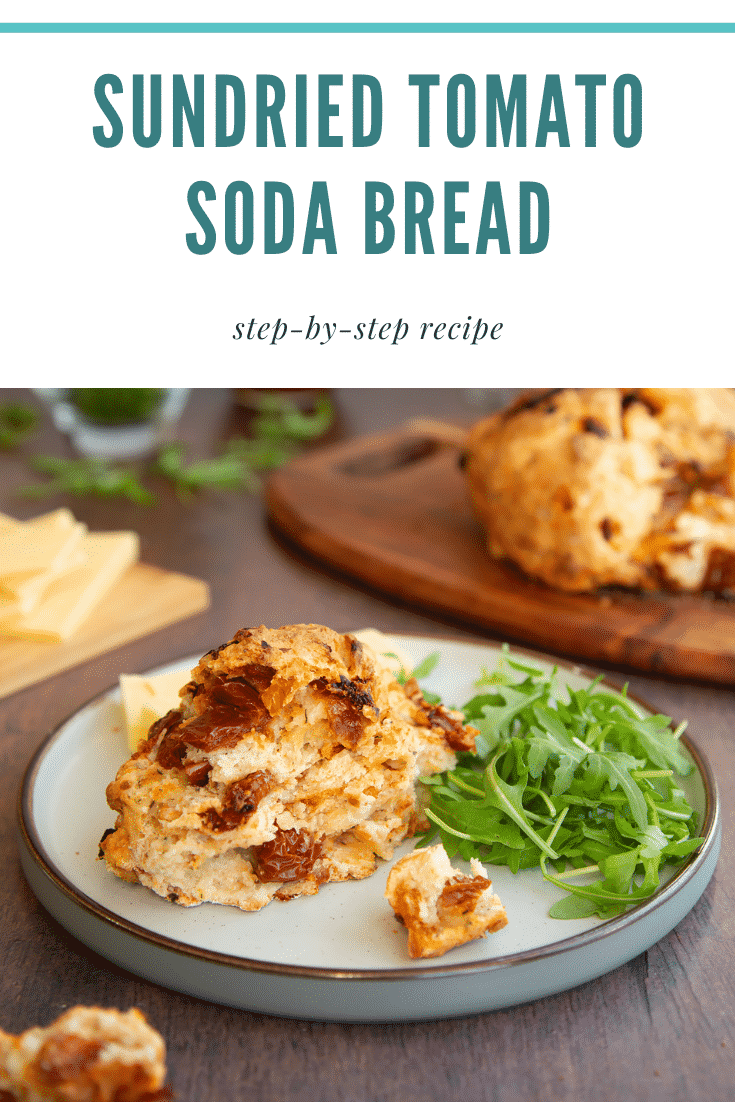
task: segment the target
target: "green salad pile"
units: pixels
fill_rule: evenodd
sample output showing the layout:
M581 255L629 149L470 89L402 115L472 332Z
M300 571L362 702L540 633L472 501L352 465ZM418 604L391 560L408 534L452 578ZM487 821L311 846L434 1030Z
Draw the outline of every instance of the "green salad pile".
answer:
M419 837L419 847L440 839L449 856L475 857L488 864L507 865L514 873L540 865L543 877L569 893L550 908L552 918L567 919L595 915L608 920L654 894L660 886L663 865L681 862L705 840L697 835L696 815L676 781L676 775L687 775L692 767L678 742L686 723L673 730L669 717L658 715L643 717L627 696L600 688L601 677L584 690L566 689L567 701L555 684L555 676L511 659L506 648L494 674L484 673L476 687L482 690L462 707L466 721L479 729L475 753L460 753L455 770L422 779L430 828ZM431 659L413 674L425 675L432 667Z

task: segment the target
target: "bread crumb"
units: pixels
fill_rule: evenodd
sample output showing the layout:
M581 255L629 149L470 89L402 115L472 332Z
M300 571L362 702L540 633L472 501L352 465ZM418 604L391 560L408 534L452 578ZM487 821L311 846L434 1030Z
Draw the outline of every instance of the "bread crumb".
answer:
M163 1102L173 1097L165 1086L165 1042L158 1032L150 1026L142 1012L134 1008L124 1013L114 1009L77 1006L68 1010L47 1027L33 1027L16 1036L0 1031L0 1095L24 1102L89 1102Z
M400 921L404 923L408 931L408 951L412 958L441 956L450 949L499 930L508 924L507 914L480 862L473 858L470 864L472 875L468 876L453 868L442 845L417 850L398 861L389 874L385 895Z

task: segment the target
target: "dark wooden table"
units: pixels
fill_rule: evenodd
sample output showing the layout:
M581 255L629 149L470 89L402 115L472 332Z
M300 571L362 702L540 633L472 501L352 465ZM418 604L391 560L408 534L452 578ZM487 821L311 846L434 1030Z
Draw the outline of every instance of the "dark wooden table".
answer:
M184 506L163 486L156 508L144 509L123 502L77 499L68 502L77 516L94 529L134 528L140 533L144 561L207 579L213 599L208 611L0 701L0 757L3 781L0 797L0 942L4 964L0 976L0 1027L14 1032L49 1020L74 1003L140 1007L167 1039L171 1080L181 1102L300 1100L331 1102L455 1102L572 1099L713 1102L732 1098L735 1091L735 862L732 839L735 768L735 700L731 690L611 671L660 711L690 721L690 729L711 759L723 796L725 834L718 869L703 897L676 929L647 952L606 976L570 991L504 1011L460 1019L385 1025L347 1025L287 1020L255 1015L186 997L119 970L69 936L38 904L21 874L15 843L16 797L25 765L41 740L75 709L116 682L118 671L140 671L225 641L239 626L319 621L341 631L368 625L388 631L477 640L477 633L385 600L321 569L273 537L257 496L208 493ZM344 390L335 392L340 420L333 434L342 437L396 426L410 416L429 416L470 423L481 411L467 391ZM198 455L210 454L237 424L229 391L199 390L192 394L179 433ZM15 497L12 489L28 481L25 445L18 453L3 453L0 510L25 518L40 507ZM46 421L34 447L67 455L66 442ZM67 502L50 497L48 508Z

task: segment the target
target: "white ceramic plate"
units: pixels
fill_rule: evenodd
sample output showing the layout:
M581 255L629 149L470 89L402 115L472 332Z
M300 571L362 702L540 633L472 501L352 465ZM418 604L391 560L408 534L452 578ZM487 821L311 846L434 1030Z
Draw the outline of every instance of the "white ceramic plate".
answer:
M114 691L90 703L49 736L30 763L23 784L19 814L21 858L26 877L42 904L72 934L114 963L161 984L200 997L254 1011L316 1020L389 1021L461 1015L500 1008L555 993L599 976L639 954L671 930L697 901L715 870L721 831L716 785L705 757L690 740L684 740L696 768L681 783L698 814L705 843L651 900L608 922L592 919L556 921L548 917L549 907L561 894L534 869L514 875L505 868L490 867L489 872L509 915L509 925L496 935L468 944L431 963L408 959L405 934L382 895L390 864L366 880L324 886L317 896L272 903L254 914L212 904L181 908L140 886L118 880L98 858L98 840L115 819L105 800L105 788L127 755L119 693ZM398 636L392 641L416 662L438 648L441 664L424 684L455 706L470 698L482 667L494 668L500 653L497 647ZM577 669L560 667L559 682L579 689L590 683ZM186 678L196 659L178 663ZM413 849L410 841L397 850L396 858Z

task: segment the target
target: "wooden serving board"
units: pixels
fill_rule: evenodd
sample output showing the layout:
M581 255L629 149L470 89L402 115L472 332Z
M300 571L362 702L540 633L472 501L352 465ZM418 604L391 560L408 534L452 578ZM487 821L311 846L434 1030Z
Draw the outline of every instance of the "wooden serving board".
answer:
M482 529L471 511L459 462L459 448L407 427L399 432L355 440L299 458L273 475L267 489L268 510L274 523L288 538L331 566L391 596L491 631L494 635L539 646L547 651L626 666L645 671L728 684L735 683L735 602L720 598L666 594L641 595L612 591L590 596L559 593L524 576L511 565L492 560L486 552Z
M0 642L0 699L124 644L188 617L209 607L209 589L204 581L139 563L130 568L69 640L61 642L29 642L10 640Z

